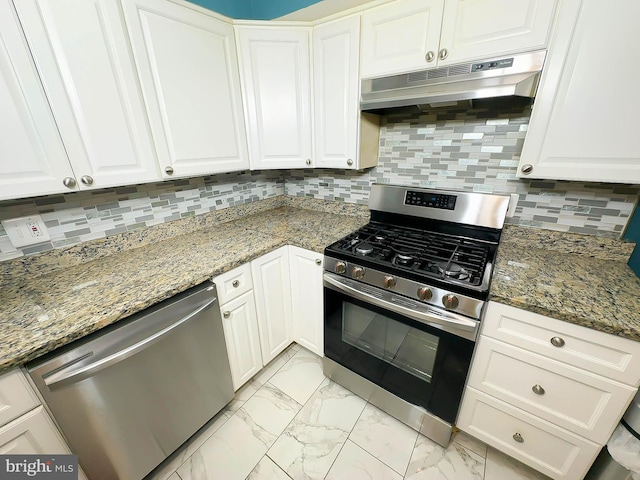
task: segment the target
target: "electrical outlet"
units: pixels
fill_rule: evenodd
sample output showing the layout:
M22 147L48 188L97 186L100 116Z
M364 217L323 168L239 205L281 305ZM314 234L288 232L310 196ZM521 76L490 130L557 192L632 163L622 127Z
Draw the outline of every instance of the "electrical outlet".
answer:
M5 230L13 246L17 248L41 243L49 241L51 238L40 215L33 215L33 216L17 218L16 219L4 220L1 223Z

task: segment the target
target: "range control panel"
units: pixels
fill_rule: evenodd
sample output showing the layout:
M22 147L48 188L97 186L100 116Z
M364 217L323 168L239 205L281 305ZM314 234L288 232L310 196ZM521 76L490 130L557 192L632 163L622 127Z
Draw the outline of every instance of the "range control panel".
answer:
M450 210L454 210L457 196L416 191L407 191L405 198L405 205L409 205L434 208Z
M514 58L508 58L506 59L494 60L481 63L472 64L471 72L482 71L495 69L513 67Z

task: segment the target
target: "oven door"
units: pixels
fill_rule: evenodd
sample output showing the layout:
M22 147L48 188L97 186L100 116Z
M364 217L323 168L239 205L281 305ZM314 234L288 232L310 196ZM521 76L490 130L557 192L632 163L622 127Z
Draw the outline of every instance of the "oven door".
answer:
M479 325L478 321L447 312L440 312L428 306L380 289L326 272L324 278L324 352L325 356L408 402L421 407L453 425L458 411Z

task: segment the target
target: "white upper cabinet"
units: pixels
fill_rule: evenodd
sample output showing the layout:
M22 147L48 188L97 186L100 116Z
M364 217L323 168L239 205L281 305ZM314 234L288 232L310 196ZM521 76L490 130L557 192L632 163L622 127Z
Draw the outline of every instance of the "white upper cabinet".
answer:
M236 50L232 25L185 6L158 0L121 0L140 78L163 178L199 175L240 170L249 168Z
M152 181L160 178L132 57L123 27L119 5L111 0L19 0L14 3L52 109L80 189L97 188Z
M438 56L438 65L452 64L502 54L545 48L552 28L557 0L446 0Z
M640 16L640 3L636 0L620 0L613 6L605 2L570 0L563 2L536 99L518 170L519 177L607 182L640 183L640 98L637 93L638 78L640 74L640 59L638 47L638 20Z
M360 89L359 62L360 15L349 17L314 27L313 34L314 108L315 166L321 168L360 169L375 166L378 160L377 147L379 138L378 123L380 117L361 115L359 108L359 93Z
M438 48L444 3L444 0L396 0L396 1L364 12L362 16L362 26L361 77L365 78L426 68L435 66L435 58Z
M417 70L542 48L546 46L553 23L557 0L398 0L363 13L361 77L366 78Z
M14 10L9 0L0 0L0 178L0 200L14 198L56 193L68 190L63 184L63 179L67 177L73 179L74 175L70 165L51 110Z
M312 166L312 143L310 53L310 29L305 27L264 26L237 26L239 53L250 143L251 169L273 169L302 168Z

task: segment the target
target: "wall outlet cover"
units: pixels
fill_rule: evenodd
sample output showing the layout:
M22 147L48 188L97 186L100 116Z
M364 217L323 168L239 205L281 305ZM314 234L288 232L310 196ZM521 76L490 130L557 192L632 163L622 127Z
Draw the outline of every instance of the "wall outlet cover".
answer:
M27 217L23 217L7 220L3 220L1 223L14 247L18 248L42 243L52 240L47 230L43 220L39 214Z

